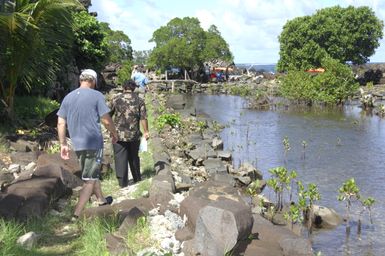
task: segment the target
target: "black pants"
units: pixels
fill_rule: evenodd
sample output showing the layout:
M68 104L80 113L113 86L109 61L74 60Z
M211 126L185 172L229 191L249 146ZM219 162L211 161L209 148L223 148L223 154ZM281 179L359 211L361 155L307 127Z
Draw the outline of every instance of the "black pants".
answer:
M140 160L138 152L139 152L140 140L134 141L129 142L119 141L115 144L113 144L114 155L116 176L119 182L119 187L126 187L128 184L128 164L129 164L133 178L134 182L137 182L141 180L140 165Z

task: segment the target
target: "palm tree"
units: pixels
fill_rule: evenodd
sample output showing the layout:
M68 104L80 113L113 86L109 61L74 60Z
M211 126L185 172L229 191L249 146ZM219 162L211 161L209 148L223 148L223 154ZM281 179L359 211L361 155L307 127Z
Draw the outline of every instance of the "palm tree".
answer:
M14 119L14 110L13 110L15 91L18 86L24 86L30 90L33 83L42 83L52 81L55 77L55 72L59 70L64 50L70 49L73 41L72 24L72 17L71 13L75 8L80 6L78 0L0 0L0 46L0 100L5 110L8 117Z

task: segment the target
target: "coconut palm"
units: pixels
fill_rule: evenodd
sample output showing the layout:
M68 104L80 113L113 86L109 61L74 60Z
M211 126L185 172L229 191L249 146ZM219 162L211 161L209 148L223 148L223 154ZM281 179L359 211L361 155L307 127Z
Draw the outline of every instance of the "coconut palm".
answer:
M52 82L55 77L55 72L59 70L63 54L66 50L71 48L73 40L71 12L81 4L76 0L0 0L0 99L8 117L14 118L13 107L15 93L17 86L23 86L28 89L31 89L32 84L40 84Z

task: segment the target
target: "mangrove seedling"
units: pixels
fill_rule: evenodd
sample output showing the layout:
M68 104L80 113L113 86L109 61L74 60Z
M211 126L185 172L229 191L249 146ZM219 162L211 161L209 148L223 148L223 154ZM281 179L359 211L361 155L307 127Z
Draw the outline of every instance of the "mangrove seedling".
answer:
M291 229L293 229L293 225L296 223L300 223L303 221L303 217L301 212L301 208L296 204L292 203L288 212L285 212L284 217L286 220L291 222Z
M291 149L289 140L287 136L285 136L282 142L284 147L284 161L286 164L287 154L290 149Z
M302 158L305 159L305 155L307 144L307 143L304 139L301 144L302 144L303 152L302 150L303 155L302 153Z
M354 178L350 178L342 184L342 185L339 189L338 201L345 201L346 211L347 216L345 217L347 218L346 223L347 223L346 230L347 235L351 234L350 233L350 211L353 200L358 200L360 196L359 195L359 189L356 184Z
M370 223L373 224L372 216L371 212L372 208L371 208L374 204L375 203L375 199L373 197L369 197L365 199L360 199L361 204L363 208L360 212L359 217L357 229L357 234L360 235L361 233L361 222L362 214L366 211L368 211L369 215Z
M277 211L281 211L283 207L283 195L284 189L291 190L290 186L291 182L293 176L297 176L296 175L295 171L293 171L289 174L287 169L284 167L277 167L269 170L269 173L271 173L273 177L267 181L267 185L273 189L276 194L277 204Z

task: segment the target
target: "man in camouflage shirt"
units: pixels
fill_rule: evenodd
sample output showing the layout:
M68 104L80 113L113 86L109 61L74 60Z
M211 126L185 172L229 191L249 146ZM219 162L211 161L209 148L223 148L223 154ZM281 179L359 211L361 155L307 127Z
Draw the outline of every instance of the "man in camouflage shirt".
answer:
M118 142L113 145L116 175L119 182L119 187L126 187L128 184L128 163L130 167L134 182L137 182L141 180L139 151L140 142L142 134L140 128L141 124L143 131L143 136L146 140L149 138L147 117L145 104L143 98L142 100L134 90L137 86L133 80L128 80L123 85L124 92L116 95L112 99L110 103L110 107L112 111L114 123L118 132Z

